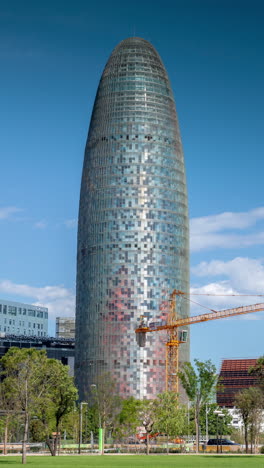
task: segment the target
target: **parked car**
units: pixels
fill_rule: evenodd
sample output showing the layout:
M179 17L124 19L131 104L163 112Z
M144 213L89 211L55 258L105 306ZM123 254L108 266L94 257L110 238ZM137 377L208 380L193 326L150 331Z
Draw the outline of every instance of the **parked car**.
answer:
M207 443L207 445L241 445L233 441L228 439L222 438L218 438L220 439L209 439Z

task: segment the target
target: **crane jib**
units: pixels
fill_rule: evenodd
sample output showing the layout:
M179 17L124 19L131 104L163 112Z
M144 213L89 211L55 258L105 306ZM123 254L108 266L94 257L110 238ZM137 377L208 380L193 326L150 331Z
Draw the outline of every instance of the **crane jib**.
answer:
M176 319L174 323L169 325L167 324L158 326L157 321L154 326L146 327L147 326L135 329L136 333L143 333L152 332L177 328L181 326L185 326L206 321L215 320L222 318L226 318L244 314L252 313L262 311L264 310L264 303L257 304L245 306L217 311L210 312L208 313L186 318Z

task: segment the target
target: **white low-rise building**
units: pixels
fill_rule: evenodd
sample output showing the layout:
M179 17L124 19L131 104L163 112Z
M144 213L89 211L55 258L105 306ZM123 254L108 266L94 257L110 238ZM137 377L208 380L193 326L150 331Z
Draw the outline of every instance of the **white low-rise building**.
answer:
M0 299L0 333L2 334L44 337L48 335L48 309L44 307Z

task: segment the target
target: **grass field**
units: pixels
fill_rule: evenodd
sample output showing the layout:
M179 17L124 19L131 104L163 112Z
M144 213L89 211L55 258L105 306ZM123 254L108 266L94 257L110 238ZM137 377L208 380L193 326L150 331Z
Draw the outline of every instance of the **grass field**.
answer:
M200 456L190 455L185 456L183 455L151 455L147 457L143 455L127 456L110 456L63 456L59 457L35 456L27 456L27 465L31 468L80 468L148 468L234 468L264 468L264 456L209 455L198 455ZM0 457L0 467L15 468L21 466L21 457L13 456L8 457Z

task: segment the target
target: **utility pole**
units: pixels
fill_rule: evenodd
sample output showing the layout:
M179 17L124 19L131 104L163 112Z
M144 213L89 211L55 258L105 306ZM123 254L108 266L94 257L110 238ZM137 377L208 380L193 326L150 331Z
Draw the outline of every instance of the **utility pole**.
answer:
M82 425L83 427L82 418L82 406L89 404L86 402L81 402L79 408L79 440L78 453L81 454L82 435Z
M96 384L91 384L91 388L92 386L95 390L97 400L98 410L99 428L99 452L102 456L104 453L104 429L102 428L102 424L100 408L100 404L99 400L98 389Z

